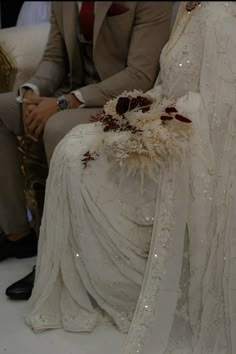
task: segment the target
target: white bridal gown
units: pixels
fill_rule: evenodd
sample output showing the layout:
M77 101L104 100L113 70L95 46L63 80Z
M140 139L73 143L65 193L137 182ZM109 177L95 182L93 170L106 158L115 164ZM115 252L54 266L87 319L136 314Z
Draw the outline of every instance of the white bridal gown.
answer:
M27 324L36 332L51 328L63 328L70 331L90 331L105 317L109 318L122 332L128 332L123 354L236 354L236 219L235 215L236 193L236 129L235 125L236 109L236 29L235 6L233 2L204 2L189 13L185 9L185 4L181 7L174 32L161 57L161 71L156 86L150 94L178 98L177 109L192 120L192 134L180 161L173 159L161 167L155 182L145 176L142 189L139 175L127 177L120 167L114 167L103 153L84 170L81 162L82 157L100 133L101 126L93 124L77 126L64 138L55 150L47 183L45 206L40 237L36 282L30 302L30 310L26 317Z

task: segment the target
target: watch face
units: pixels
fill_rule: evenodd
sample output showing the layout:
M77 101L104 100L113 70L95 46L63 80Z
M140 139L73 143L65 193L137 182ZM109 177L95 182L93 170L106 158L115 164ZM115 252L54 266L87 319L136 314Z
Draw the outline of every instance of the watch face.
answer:
M60 102L58 103L61 110L64 110L68 108L68 103L66 99L62 99L58 101Z

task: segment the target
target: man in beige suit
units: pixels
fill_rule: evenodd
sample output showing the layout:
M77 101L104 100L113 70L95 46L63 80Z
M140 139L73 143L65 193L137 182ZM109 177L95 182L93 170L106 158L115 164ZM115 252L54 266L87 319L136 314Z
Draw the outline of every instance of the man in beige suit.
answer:
M66 2L52 2L51 28L47 45L41 62L35 74L20 89L20 94L16 101L16 93L6 93L0 95L0 165L2 166L0 176L0 227L3 231L0 240L0 261L9 257L21 258L35 255L37 244L36 237L30 229L26 216L22 177L20 171L21 157L16 147L16 136L25 133L37 142L43 140L48 162L56 145L70 129L79 124L88 122L89 117L101 107L107 100L120 94L125 90L141 89L145 91L151 88L158 74L160 53L169 36L172 2L131 2L127 1L115 2ZM7 295L13 298L29 298L32 287L32 280L29 286L19 288L19 284L8 291Z

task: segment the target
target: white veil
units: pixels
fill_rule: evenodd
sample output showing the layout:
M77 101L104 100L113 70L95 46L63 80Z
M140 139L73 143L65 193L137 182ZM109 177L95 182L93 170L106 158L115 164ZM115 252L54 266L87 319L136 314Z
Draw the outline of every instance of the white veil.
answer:
M233 316L236 312L236 279L235 275L236 243L235 238L236 226L232 209L235 213L236 200L232 196L236 195L235 177L236 169L236 125L235 121L236 109L236 40L235 36L236 22L232 14L236 15L236 3L224 3L230 17L224 17L214 26L210 26L206 35L200 87L200 95L190 93L185 101L179 103L195 123L193 135L190 142L191 155L183 157L181 165L173 164L161 174L150 252L141 292L132 323L125 345L124 354L166 354L168 348L178 300L180 279L183 259L186 224L191 224L189 213L192 185L198 185L199 191L193 203L197 206L205 205L206 215L196 207L195 221L201 226L203 214L206 232L201 239L192 226L189 236L190 241L197 237L197 244L192 243L191 253L200 256L189 260L199 267L200 271L195 282L195 287L199 293L199 299L195 302L193 294L194 288L190 282L189 303L190 321L193 331L191 349L180 354L190 353L232 354L236 352L236 343L235 338L236 322ZM201 170L207 177L207 194L205 204L200 192L206 189L204 178L201 186L193 174ZM218 202L221 206L230 206L230 214L225 207L222 218L221 209L215 207ZM213 171L211 145L214 150L215 171ZM214 226L217 218L218 235L216 235ZM219 237L224 241L219 244ZM224 177L219 179L219 173ZM218 270L217 264L222 265ZM197 245L200 249L193 249ZM209 161L209 167L205 161Z

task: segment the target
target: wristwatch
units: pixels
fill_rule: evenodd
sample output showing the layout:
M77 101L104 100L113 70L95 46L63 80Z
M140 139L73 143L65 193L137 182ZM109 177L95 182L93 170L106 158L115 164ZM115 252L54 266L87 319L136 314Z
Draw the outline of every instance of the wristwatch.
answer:
M70 108L70 104L68 100L66 99L64 95L63 95L59 97L58 96L57 105L59 111L68 109Z

